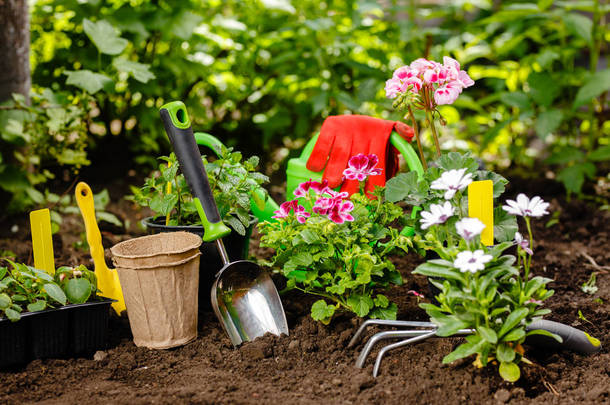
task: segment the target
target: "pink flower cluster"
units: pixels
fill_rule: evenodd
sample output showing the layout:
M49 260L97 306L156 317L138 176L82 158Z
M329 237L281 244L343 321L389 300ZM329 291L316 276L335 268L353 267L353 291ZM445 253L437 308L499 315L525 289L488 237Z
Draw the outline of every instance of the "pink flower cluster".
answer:
M393 73L393 77L386 81L385 89L387 98L394 99L400 94L409 90L418 95L422 89L434 92L434 101L436 105L451 104L458 98L464 88L472 86L474 82L464 70L461 70L459 62L449 57L445 56L442 64L422 58L417 59L410 64L399 68Z
M339 224L349 221L355 220L350 213L354 208L353 202L345 200L349 194L345 192L337 192L328 187L328 181L324 180L321 182L310 180L300 184L294 192L295 197L308 197L310 190L314 190L316 199L311 211L317 214L326 216L333 222ZM305 223L307 217L310 217L310 213L306 212L304 207L298 204L296 199L282 204L279 210L275 212L273 218L285 218L290 216L293 210L297 220L301 223Z
M382 174L382 169L375 167L380 159L374 154L366 155L361 153L349 158L348 167L342 172L346 179L353 180L364 181L369 176Z
M285 218L289 217L293 210L297 220L301 223L305 223L307 218L312 214L306 212L304 207L298 204L298 200L297 199L285 202L280 205L279 210L275 211L272 217L278 219Z

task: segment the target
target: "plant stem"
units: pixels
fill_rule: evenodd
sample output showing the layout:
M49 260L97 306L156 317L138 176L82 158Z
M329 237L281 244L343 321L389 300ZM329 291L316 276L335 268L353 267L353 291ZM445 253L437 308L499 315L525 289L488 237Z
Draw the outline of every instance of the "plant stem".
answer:
M422 162L423 168L425 171L428 168L426 160L424 155L422 146L419 134L418 126L413 113L412 108L410 105L408 108L408 118L411 120L418 147L419 154Z
M425 109L426 113L428 124L433 135L434 140L437 153L437 157L441 157L441 151L438 137L434 123L433 116L432 112L428 109Z
M530 248L533 253L534 245L533 235L532 233L530 221L529 217L525 216L524 218L525 220L528 232L530 244ZM532 255L529 255L529 257L527 257L527 265L525 265L526 260L524 260L525 274L524 281L527 282L531 263Z

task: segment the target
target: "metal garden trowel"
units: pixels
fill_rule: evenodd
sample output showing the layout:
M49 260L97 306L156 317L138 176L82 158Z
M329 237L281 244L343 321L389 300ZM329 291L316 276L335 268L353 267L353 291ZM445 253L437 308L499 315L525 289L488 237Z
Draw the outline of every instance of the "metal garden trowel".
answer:
M213 197L185 106L182 102L175 101L161 107L160 114L182 171L190 188L199 212L205 232L202 240L206 242L215 242L224 265L217 274L211 293L212 306L221 324L235 346L245 341L250 341L269 332L277 335L289 333L284 311L276 288L269 275L253 262L242 260L230 262L221 238L229 234L230 230L222 221ZM202 257L202 262L207 259Z

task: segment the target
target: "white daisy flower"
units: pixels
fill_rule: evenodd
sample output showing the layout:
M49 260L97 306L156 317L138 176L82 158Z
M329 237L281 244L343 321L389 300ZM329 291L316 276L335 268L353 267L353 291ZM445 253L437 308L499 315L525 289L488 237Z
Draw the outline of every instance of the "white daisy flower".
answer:
M530 200L525 194L522 193L518 195L516 200L506 200L507 205L501 207L510 214L527 217L540 217L549 213L547 210L549 203L543 201L540 197L536 196Z
M456 228L457 232L461 237L467 241L471 241L475 237L480 234L486 226L477 218L472 218L468 217L462 219L456 223Z
M447 219L454 215L454 208L450 202L446 201L443 205L439 204L432 204L430 207L430 211L422 211L420 220L422 229L426 229L433 225L440 224L444 223Z
M462 272L468 272L475 273L485 268L485 264L492 260L492 256L484 254L483 250L477 250L473 252L471 251L465 251L459 252L456 259L453 264L457 268Z
M440 190L446 190L444 198L448 200L452 198L458 190L460 191L467 187L472 181L472 174L466 172L466 167L461 169L454 169L443 173L440 178L436 179L431 183L430 188Z
M514 238L516 244L521 247L524 251L530 255L533 255L533 251L530 249L529 245L529 241L526 239L524 239L520 232L516 232Z

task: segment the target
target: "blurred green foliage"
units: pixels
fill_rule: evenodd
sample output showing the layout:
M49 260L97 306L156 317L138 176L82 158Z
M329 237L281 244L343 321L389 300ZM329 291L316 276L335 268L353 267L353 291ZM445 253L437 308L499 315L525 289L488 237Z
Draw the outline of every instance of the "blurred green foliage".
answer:
M383 86L394 69L422 56L441 61L444 54L457 58L477 83L453 104L440 109L448 125L440 130L444 149L472 151L494 166L551 167L569 192L580 193L585 182L605 173L610 155L610 125L607 120L610 77L606 55L610 33L605 20L610 6L598 0L534 1L440 1L436 2L352 0L183 0L36 0L31 9L31 55L34 90L40 94L66 94L61 109L80 108L80 120L85 123L86 142L63 148L83 158L73 162L61 160L62 153L46 153L44 136L16 141L16 122L25 128L34 118L23 115L7 124L8 109L0 111L1 158L0 163L0 187L15 195L18 188L7 179L7 174L22 173L20 208L28 205L27 186L44 182L31 179L50 165L86 165L85 149L99 147L101 137L113 135L125 139L136 164L155 165L155 157L170 150L156 110L168 100L184 100L196 129L211 133L242 150L268 156L276 147L299 148L329 114L356 113L401 120L384 97ZM17 156L25 149L37 150L40 163L26 163Z

